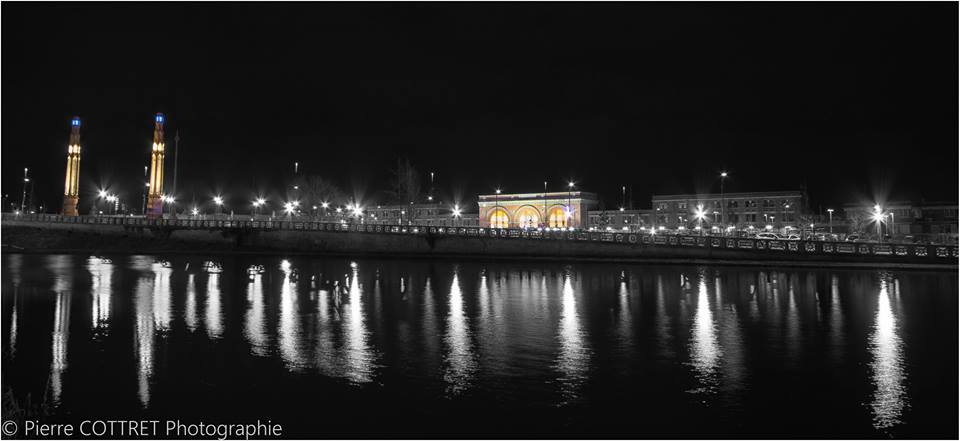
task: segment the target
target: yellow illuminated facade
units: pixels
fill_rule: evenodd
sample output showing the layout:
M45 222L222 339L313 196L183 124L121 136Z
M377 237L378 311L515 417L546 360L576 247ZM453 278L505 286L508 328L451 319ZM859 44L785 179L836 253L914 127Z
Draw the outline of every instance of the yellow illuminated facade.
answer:
M79 128L80 130L80 117L74 117L71 121L71 133L68 145L67 163L65 177L65 188L63 204L63 214L66 216L78 216L79 177L80 157L81 150Z
M584 228L588 219L588 211L595 209L598 204L596 195L587 192L571 191L522 194L496 194L479 196L480 226L492 228Z
M147 217L162 217L163 209L163 189L165 148L164 139L164 123L165 119L163 113L158 113L155 118L155 126L152 147L149 185L147 207Z

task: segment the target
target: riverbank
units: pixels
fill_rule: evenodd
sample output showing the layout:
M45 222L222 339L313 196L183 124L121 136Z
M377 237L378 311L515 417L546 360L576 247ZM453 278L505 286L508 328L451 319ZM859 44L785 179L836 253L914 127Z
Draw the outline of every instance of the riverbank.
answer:
M0 227L0 241L3 253L60 253L127 254L165 253L331 255L398 258L516 259L523 260L676 263L805 267L887 268L954 270L958 268L954 250L947 249L944 256L929 255L926 248L903 249L904 255L897 255L899 248L847 244L852 253L842 253L839 243L831 255L806 243L694 237L646 237L633 234L610 233L562 232L533 236L525 232L472 229L456 229L452 232L432 227L402 227L274 222L270 223L228 222L191 224L183 221L149 221L142 219L111 219L117 223L85 222L14 220L6 218ZM138 225L133 221L144 221L147 225Z

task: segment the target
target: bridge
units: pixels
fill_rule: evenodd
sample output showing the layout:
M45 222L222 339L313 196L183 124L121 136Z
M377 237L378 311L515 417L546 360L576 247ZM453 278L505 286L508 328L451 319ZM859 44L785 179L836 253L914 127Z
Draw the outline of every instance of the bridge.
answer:
M866 267L909 266L957 268L958 247L954 245L856 242L832 242L634 233L629 232L544 229L418 226L327 222L295 218L279 219L174 219L110 216L66 216L50 214L2 214L4 252L56 252L60 251L119 252L277 252L398 256L524 257L529 258L645 261L691 261L707 263L777 264L806 266L833 265Z

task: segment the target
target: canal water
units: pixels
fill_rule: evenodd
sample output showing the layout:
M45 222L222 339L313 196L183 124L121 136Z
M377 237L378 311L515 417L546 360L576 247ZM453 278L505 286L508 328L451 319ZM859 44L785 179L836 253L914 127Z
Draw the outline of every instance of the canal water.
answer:
M177 419L185 423L242 423L271 420L289 437L421 436L786 437L958 437L958 272L758 268L718 266L320 258L261 256L115 256L6 254L2 256L3 382L6 402L16 402L28 418L77 423L87 419Z

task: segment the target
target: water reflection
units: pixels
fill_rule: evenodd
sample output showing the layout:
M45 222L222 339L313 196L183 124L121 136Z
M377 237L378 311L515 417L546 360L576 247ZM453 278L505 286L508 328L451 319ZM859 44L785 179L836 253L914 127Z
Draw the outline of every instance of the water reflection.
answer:
M359 270L354 263L352 270L352 274L349 284L348 304L344 314L344 319L347 335L345 352L347 363L347 377L352 381L358 383L366 383L371 381L374 367L374 357L368 342L369 337L363 313L362 291L359 280Z
M946 425L954 417L936 403L955 398L947 373L955 371L956 358L935 346L906 346L934 334L946 344L957 342L941 330L956 328L956 280L937 273L899 272L881 275L859 270L763 270L729 267L703 269L687 266L573 264L566 267L548 263L362 261L351 269L343 259L292 259L278 272L279 259L261 256L227 257L222 273L170 270L147 256L123 257L123 265L101 260L4 255L4 271L19 266L19 285L3 276L5 349L4 370L23 397L49 395L56 416L108 413L131 403L137 415L162 416L172 408L196 415L220 407L219 418L246 405L235 398L249 393L251 402L277 403L274 397L323 390L322 405L333 430L392 411L394 416L445 415L432 421L445 431L463 423L459 410L503 406L504 427L526 429L527 420L556 418L577 428L599 423L611 431L679 427L696 418L696 429L728 434L730 430L822 429L869 438L880 433L915 434L931 425ZM623 409L616 402L639 397L646 403ZM628 415L636 410L650 417L632 423ZM70 332L71 307L79 308L73 323L80 332ZM250 264L260 262L270 270L250 273ZM830 412L823 412L823 390L828 391ZM275 412L285 412L297 404L278 403ZM178 398L193 390L204 400ZM305 276L303 285L296 281L294 264Z
M107 329L110 316L110 307L112 288L112 282L113 264L100 258L92 257L88 261L88 268L92 277L92 284L91 291L93 296L92 303L92 311L91 324L94 329L99 331L103 331Z
M873 413L874 428L886 429L898 424L906 404L905 373L903 363L902 342L898 332L898 325L896 316L891 305L891 296L895 301L900 299L889 292L889 277L881 275L877 310L872 334L870 338L870 349L873 360L870 365L872 372L872 379L876 389L870 406Z
M447 390L448 394L455 395L463 391L468 387L476 367L476 361L473 354L470 340L471 336L468 320L464 312L464 302L460 286L458 273L455 269L450 290L449 301L449 312L447 320L446 344L448 348L448 354L446 360L447 366L444 376L444 380L448 386Z
M153 304L152 297L153 291L151 281L141 277L137 285L134 304L135 324L135 348L138 383L138 396L143 407L148 407L150 403L150 383L153 375L154 353L154 341L155 323L153 313Z
M172 270L161 263L154 263L152 269L154 274L153 293L153 313L156 329L158 331L165 331L169 330L171 319L171 310L170 297L171 299L170 280Z
M206 305L205 324L206 330L210 338L214 339L218 339L223 335L222 313L221 308L220 273L210 272L207 275L208 279L206 297Z
M186 303L184 311L184 318L186 326L191 331L195 331L197 327L197 307L195 275L190 273L188 276L186 291Z
M248 307L245 318L245 323L244 332L247 339L251 346L251 352L259 356L267 356L269 352L268 339L266 333L266 327L264 321L264 301L263 282L261 274L252 275L247 287L247 297Z
M300 316L297 294L296 272L287 259L281 262L281 270L284 275L281 287L280 298L280 309L278 343L281 355L286 365L291 369L298 369L304 367L306 362L302 349L302 330L299 324Z
M577 398L579 387L586 378L589 367L589 360L590 352L586 342L584 334L581 328L570 272L568 270L563 276L563 280L560 323L558 336L560 344L560 353L557 361L557 365L560 371L561 392L565 402Z
M717 386L718 382L715 374L721 354L721 350L718 342L716 326L709 303L707 285L704 277L701 273L698 284L697 307L692 328L692 334L690 346L691 354L691 363L700 383L700 388L693 392L711 391Z
M55 403L60 401L62 390L62 376L67 367L67 363L70 315L71 292L61 287L56 294L56 302L55 307L52 348L51 382L52 396Z

